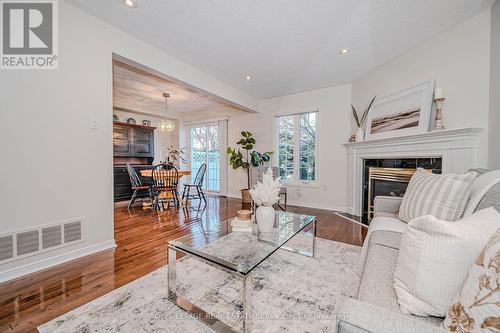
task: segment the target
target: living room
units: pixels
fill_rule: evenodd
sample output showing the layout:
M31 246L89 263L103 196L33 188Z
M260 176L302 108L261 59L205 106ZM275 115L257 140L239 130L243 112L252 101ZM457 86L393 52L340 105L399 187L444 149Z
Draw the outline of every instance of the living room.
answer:
M1 136L8 157L3 160L2 195L4 211L0 239L0 332L29 332L279 331L398 332L495 332L499 330L498 251L499 206L500 78L500 2L491 0L358 1L229 2L221 1L31 1L35 7L7 0L0 2L3 11L0 103L3 117ZM129 198L115 203L113 137L114 114L122 120L153 121L122 126L159 128L174 118L175 130L161 139L164 146L147 161L152 185L143 185L144 197L129 205ZM189 114L175 113L180 97L166 84L157 95L158 110L117 110L114 77L116 61L131 65L233 107L234 111L200 109ZM206 148L207 171L196 177L202 165L193 163L193 128L207 128L206 124L217 124L217 149ZM30 24L25 33L9 34L23 11ZM183 157L174 164L165 149L171 146ZM32 53L17 50L26 42L37 44ZM217 151L216 167L211 167L208 156ZM429 282L452 275L447 284ZM48 44L51 52L38 50Z

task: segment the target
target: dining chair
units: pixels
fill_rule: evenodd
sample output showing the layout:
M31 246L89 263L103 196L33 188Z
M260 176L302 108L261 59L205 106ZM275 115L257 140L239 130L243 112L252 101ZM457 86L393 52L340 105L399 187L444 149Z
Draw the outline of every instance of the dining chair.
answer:
M136 200L140 196L146 196L152 198L151 185L143 184L141 180L133 166L129 163L127 163L127 171L129 175L131 186L133 193L128 205L127 209L130 209Z
M184 187L182 196L182 200L183 202L186 197L188 201L191 197L191 199L202 199L205 203L206 206L207 202L202 188L203 184L204 177L206 173L207 168L207 164L203 163L199 168L196 175L194 182L191 184L184 184ZM190 192L191 188L195 188L197 192L197 194L190 195ZM187 190L187 196L186 193L186 188Z
M177 189L179 177L177 168L175 166L168 164L160 164L155 166L152 172L152 180L153 184L152 189L154 197L154 201L153 206L156 208L160 208L160 202L163 207L163 201L167 201L167 210L170 206L170 198L166 197L161 199L160 196L163 193L167 194L170 193L175 204L176 208L179 208L178 191Z

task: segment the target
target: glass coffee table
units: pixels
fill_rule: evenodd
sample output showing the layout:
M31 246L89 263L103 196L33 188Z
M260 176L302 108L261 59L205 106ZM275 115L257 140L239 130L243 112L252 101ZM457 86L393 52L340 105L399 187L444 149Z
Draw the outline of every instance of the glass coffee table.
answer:
M217 332L233 332L237 331L219 318L214 317L186 299L178 295L177 291L176 270L176 259L177 251L211 266L232 274L242 282L243 286L241 294L242 300L241 325L243 333L249 331L250 325L250 318L251 284L248 277L255 268L279 249L282 249L311 257L315 257L316 216L297 214L289 212L277 211L273 232L267 233L259 233L255 224L252 232L233 231L231 225L232 218L222 222L214 230L208 230L201 225L202 232L184 236L168 243L168 294L171 300L183 309L204 322ZM294 244L290 241L298 234L307 235Z

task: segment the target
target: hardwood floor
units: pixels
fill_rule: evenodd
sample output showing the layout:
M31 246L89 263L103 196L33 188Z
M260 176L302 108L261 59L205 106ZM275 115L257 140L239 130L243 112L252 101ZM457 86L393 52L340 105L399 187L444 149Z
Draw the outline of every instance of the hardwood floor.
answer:
M167 261L167 241L192 233L199 221L216 224L235 215L236 211L242 208L241 200L228 198L208 197L207 209L200 212L190 210L187 214L174 209L153 215L150 210L143 210L139 202L129 213L126 208L126 202L115 204L115 238L117 245L116 249L92 255L40 272L5 283L0 285L0 332L37 332L36 327L151 272L165 265ZM317 216L317 236L323 238L357 245L361 245L366 233L366 228L336 215L330 211L289 206L287 210Z

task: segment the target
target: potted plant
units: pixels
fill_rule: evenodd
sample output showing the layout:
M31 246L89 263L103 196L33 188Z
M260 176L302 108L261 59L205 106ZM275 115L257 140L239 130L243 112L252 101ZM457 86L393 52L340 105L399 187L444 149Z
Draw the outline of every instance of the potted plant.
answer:
M271 156L272 152L260 153L252 149L256 143L256 141L252 136L253 134L247 131L242 131L241 134L242 137L236 144L241 147L235 148L227 147L227 153L229 157L229 163L233 169L243 168L247 174L247 188L242 190L242 203L251 203L249 191L251 185L250 176L250 167L257 167L269 161ZM244 153L240 152L243 148Z
M262 182L258 182L249 192L255 203L258 206L256 210L256 219L258 230L261 232L271 232L273 228L275 220L275 212L273 205L279 201L279 193L281 185L280 182L280 176L273 180L273 174L272 169L270 166L263 176Z
M355 142L360 142L364 140L365 134L363 128L365 122L372 105L376 98L376 95L371 101L367 108L365 110L360 119L358 113L352 104L351 105L352 110L352 114L355 120L357 127L357 131L355 135Z

